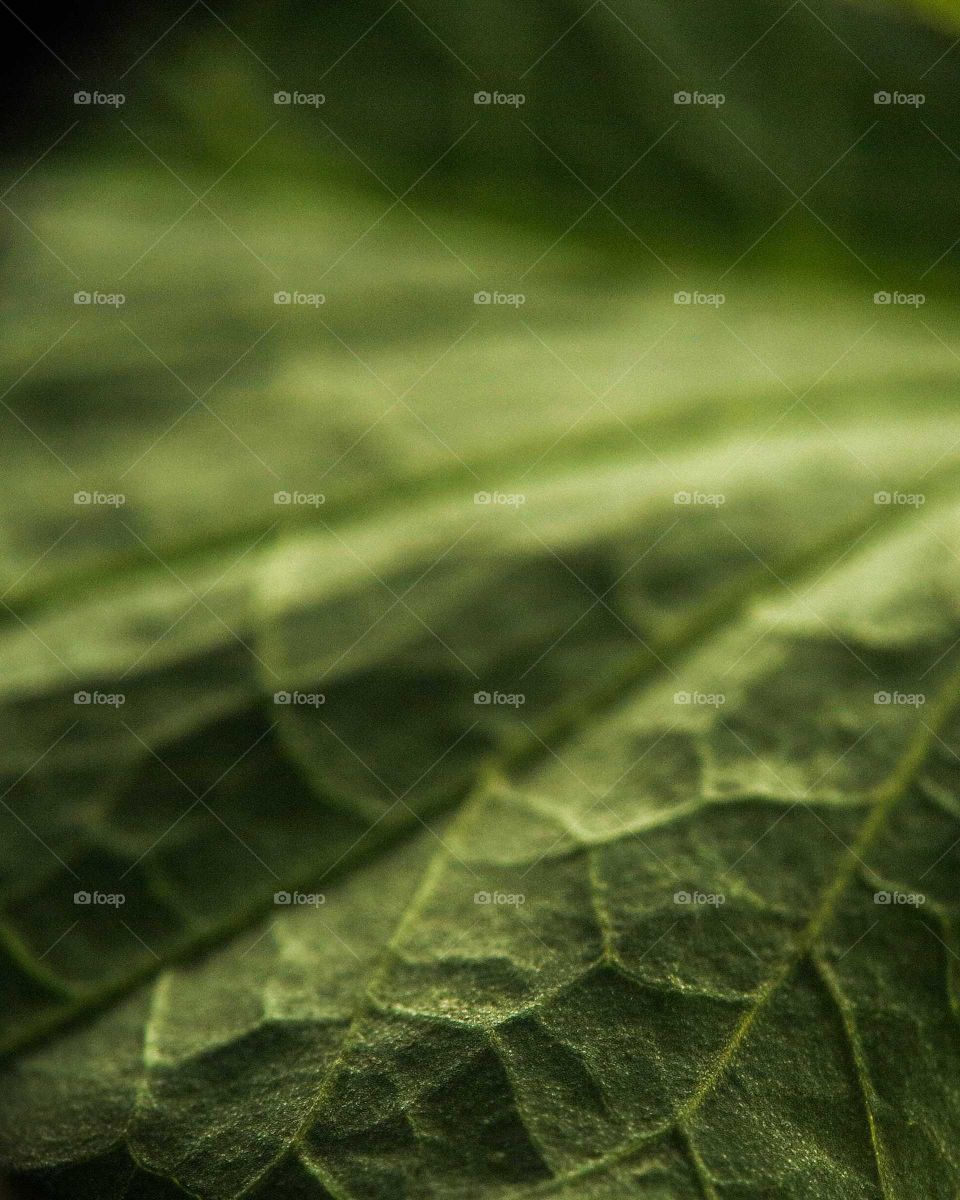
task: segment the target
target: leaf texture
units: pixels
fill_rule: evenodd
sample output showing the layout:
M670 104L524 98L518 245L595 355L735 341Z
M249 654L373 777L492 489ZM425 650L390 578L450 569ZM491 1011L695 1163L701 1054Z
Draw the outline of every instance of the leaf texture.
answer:
M53 160L17 194L28 221L5 253L13 296L1 351L16 388L4 410L0 625L0 1162L15 1180L71 1200L458 1200L626 1200L911 1200L960 1194L957 873L960 862L960 433L955 301L942 293L924 314L873 305L874 281L835 266L817 273L768 261L734 275L721 309L673 304L674 282L714 278L719 268L700 244L671 230L667 275L600 240L566 242L475 197L473 210L381 203L322 156L305 171L218 180L215 222L150 155L187 124L214 164L232 159L247 95L240 86L215 114L188 96L142 125L143 163L106 154L96 167ZM639 208L701 188L684 221L707 209L746 245L777 210L769 193L691 129L629 192ZM950 45L946 34L890 14L831 4L824 11L864 53L902 67ZM624 23L594 10L542 86L588 101L591 55L630 64ZM607 128L614 159L651 117L608 79L561 151L583 173L597 163L584 129ZM509 24L518 59L545 36L495 4L480 18L424 4L425 18L451 42L468 26L477 63L490 72ZM866 196L875 146L822 199L846 236L882 234L901 193ZM669 33L702 69L775 18L765 4L730 22L703 5L718 46L677 13ZM74 315L61 264L112 279L142 255L124 311ZM746 90L728 110L772 157L791 97L770 111ZM242 80L235 49L202 39L183 54L184 75ZM908 214L904 253L943 229L951 192L932 186ZM823 131L849 146L849 95L810 110L798 164ZM429 116L385 155L428 166L449 140ZM276 281L326 292L316 311L273 310ZM496 173L517 134L487 129L473 165ZM522 308L475 305L475 291L529 278ZM418 16L401 3L379 31L419 47ZM382 66L377 38L353 77L356 106ZM633 5L634 34L665 29L663 5ZM808 98L821 71L805 39L796 52ZM331 5L329 45L350 41L352 14ZM565 213L566 196L542 166L527 177ZM123 506L73 504L82 489L124 496ZM431 63L404 66L407 101ZM929 143L916 176L935 177ZM573 16L551 5L545 31ZM890 24L910 30L895 53Z

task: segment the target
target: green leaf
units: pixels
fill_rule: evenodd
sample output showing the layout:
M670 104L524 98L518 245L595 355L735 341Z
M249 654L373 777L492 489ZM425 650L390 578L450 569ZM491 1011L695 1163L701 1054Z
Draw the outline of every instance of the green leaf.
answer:
M874 304L878 285L929 277L951 203L935 138L907 166L866 145L817 202L832 226L814 245L793 228L780 252L752 254L787 198L715 149L716 128L687 126L620 199L630 217L681 207L656 245L567 237L570 196L541 162L523 176L530 193L552 197L551 220L503 222L475 176L519 162L518 125L483 129L469 166L453 158L432 203L399 203L348 182L343 157L307 155L302 124L266 141L242 46L214 29L159 70L172 110L128 109L125 154L107 145L91 163L54 156L15 186L22 220L7 257L0 565L0 1163L15 1181L70 1200L308 1198L787 1200L955 1197L960 1189L957 895L960 733L960 427L956 300L934 275L925 307ZM636 67L638 30L709 76L776 21L769 7L675 15L640 3L590 13L540 81L539 129L562 92L584 120L554 126L563 160L585 175L646 147L653 110L621 84ZM361 106L394 43L410 48L396 104L419 105L439 34L491 77L505 50L524 63L575 19L563 4L462 15L427 3L390 9L331 119L391 178L399 160L418 175L459 135L431 113L419 127L380 112L399 140L378 150ZM818 13L799 5L798 98L762 72L766 96L732 92L726 120L772 159L796 101L809 122L786 153L810 184L821 137L835 159L861 133L858 82L821 104L818 81L856 48L891 73L949 50L949 37L916 24L891 44L892 15L824 5L843 38L824 36ZM898 187L920 179L898 252L882 245L901 193L864 194L882 164ZM125 291L123 308L73 307L78 285ZM325 47L350 46L356 14L332 6ZM271 35L302 65L293 37L304 16L292 5ZM185 122L202 150L189 170L174 153ZM322 305L274 305L276 290L323 295ZM719 304L676 304L676 290L723 294ZM475 293L495 290L523 303L476 304ZM619 70L595 85L594 55ZM583 129L608 131L607 158Z
M759 286L740 299L737 326L787 388L730 336L728 315L647 312L603 292L568 345L561 310L584 292L562 280L519 321L489 311L417 348L419 382L409 402L444 442L435 455L399 395L403 366L369 320L342 336L369 367L368 406L383 405L370 481L334 461L361 427L312 440L313 475L296 458L317 413L238 388L218 412L294 485L326 495L322 507L273 506L274 482L253 457L227 522L218 507L216 470L185 473L182 439L143 460L148 479L119 511L80 514L85 554L47 561L9 594L4 695L6 796L3 1044L15 1056L4 1078L3 1142L8 1163L62 1194L306 1195L491 1194L625 1195L640 1183L665 1195L715 1194L894 1195L922 1177L931 1196L953 1187L954 935L950 926L956 809L951 788L958 596L955 418L943 382L955 377L952 354L915 320L870 325L869 299L847 290L802 365L794 356L806 300L777 322ZM180 490L206 488L209 531L171 538L154 484L179 461ZM332 392L353 357L329 334L306 365ZM291 462L252 433L269 403L282 422ZM77 689L124 695L123 706L72 704ZM926 896L924 907L874 904L881 890ZM658 374L626 380L659 336ZM76 891L123 894L123 906L74 904ZM324 895L322 905L275 905L278 890ZM875 704L875 692L925 696L925 705ZM274 704L277 691L323 696L323 704ZM235 938L199 963L178 960L231 934ZM471 378L491 398L479 414L470 401ZM467 380L455 409L447 401L451 380ZM524 700L477 705L476 691ZM678 904L680 891L725 902ZM210 419L204 437L233 439ZM477 892L524 901L476 903Z

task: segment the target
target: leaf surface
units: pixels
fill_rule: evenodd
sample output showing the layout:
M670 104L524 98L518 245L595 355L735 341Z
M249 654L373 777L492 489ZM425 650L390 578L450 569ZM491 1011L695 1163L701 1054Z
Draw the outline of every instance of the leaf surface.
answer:
M3 359L16 386L4 408L0 626L0 1160L12 1175L69 1198L378 1200L385 1197L727 1200L952 1197L960 1190L957 929L960 583L956 304L941 295L923 312L874 305L871 276L757 264L732 274L722 307L674 304L677 279L692 287L732 269L675 238L668 269L530 224L497 224L490 211L381 203L343 181L283 176L280 196L243 178L218 182L214 220L144 147L144 164L48 165L17 194L28 221L6 253L14 313L3 334ZM698 179L766 222L777 205L688 127L676 179L658 158L633 200ZM122 311L75 313L63 271L113 279L143 255ZM229 160L237 133L189 101L184 109ZM861 10L828 8L864 54L879 36ZM599 11L585 27L621 63L631 38ZM637 120L636 98L602 98L611 138ZM943 220L943 189L910 212L910 240ZM834 180L838 220L884 222ZM325 293L317 307L273 307L278 285ZM489 130L477 163L500 164L513 135ZM840 149L853 141L840 100L822 121ZM920 59L948 42L918 26L903 51ZM485 70L504 41L498 26L474 32ZM477 290L522 290L522 307L475 304ZM403 152L430 160L441 131L429 126ZM222 60L203 42L183 60L215 73ZM563 149L588 171L594 147L575 136ZM754 130L770 155L783 111ZM123 505L74 503L74 492L123 495ZM726 115L746 121L763 106L743 95ZM747 45L756 13L723 31ZM142 127L167 152L172 123ZM697 42L678 17L676 46Z

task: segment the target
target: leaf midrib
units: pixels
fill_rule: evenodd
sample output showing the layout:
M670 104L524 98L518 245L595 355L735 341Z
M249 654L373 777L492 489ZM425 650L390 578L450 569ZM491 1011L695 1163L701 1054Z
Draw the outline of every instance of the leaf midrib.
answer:
M100 594L120 583L156 572L158 559L182 574L218 555L237 556L278 528L284 534L295 534L334 519L339 523L387 511L392 505L430 498L453 497L465 489L511 484L510 472L528 468L542 449L542 434L519 444L469 460L446 461L428 470L399 476L376 488L361 479L317 511L278 509L275 521L260 517L216 531L207 530L199 535L167 541L149 551L139 546L105 559L56 572L37 584L9 590L0 613L0 625L96 592ZM636 444L624 436L627 429L658 434L658 449L683 448L687 423L698 412L717 420L710 445L718 445L744 427L733 419L738 413L754 419L767 412L761 401L777 394L775 388L762 386L744 396L742 391L720 396L707 391L679 408L675 402L661 408L614 416L581 430L579 425L562 434L549 457L559 473L565 467L588 467L597 462L628 461L638 455ZM828 391L835 398L859 394L866 387L895 395L904 387L955 384L957 373L945 370L906 372L893 382L889 375L863 376L834 383ZM866 418L854 412L851 425Z
M541 759L544 745L564 744L590 719L617 704L621 697L647 677L657 677L665 654L684 653L733 622L745 607L763 595L779 590L779 583L755 589L756 581L768 578L766 570L760 566L717 597L682 628L618 664L601 683L560 708L541 729L510 746L500 760L491 763L481 775L458 792L422 809L424 820L460 806L485 787L488 780L502 773L520 771ZM157 964L146 960L142 966L94 994L81 994L74 1003L45 1013L34 1022L0 1042L0 1060L43 1043L59 1031L96 1014L170 966L192 958L241 933L270 910L269 900L259 900L235 912L229 919L171 947ZM776 562L778 578L786 582L802 579L807 572L832 565L834 550L848 538L867 533L860 546L867 546L891 525L917 518L914 510L889 506L878 518L875 511L856 518L821 542ZM383 819L370 835L365 834L357 845L320 879L337 879L377 853L416 834L419 824ZM316 867L283 884L290 890L318 883Z
M337 1053L325 1069L315 1097L294 1132L274 1158L233 1199L240 1200L249 1194L293 1147L301 1147L313 1118L325 1099L352 1040L355 1028L365 1016L369 997L379 980L389 969L391 947L402 927L412 919L422 898L429 893L433 878L446 864L447 851L440 848L429 864L423 878L397 921L393 934L384 944L371 966L360 997L354 1006L349 1028ZM670 1128L682 1128L685 1122L699 1107L716 1085L759 1013L809 947L795 957L791 955L761 990L757 1003L748 1010L719 1056L714 1071L710 1072L685 1106L681 1107L673 1121L601 1161L607 1163L620 1160ZM825 910L824 921L828 919L833 903L845 886L860 860L860 853L881 825L887 810L881 807L888 790L892 793L887 803L891 808L901 794L898 783L902 775L908 773L903 785L904 791L912 778L911 767L918 753L912 744L895 771L871 791L877 797L854 845L843 860L841 870L825 894L814 916ZM916 770L920 769L938 728L952 710L960 692L960 655L957 668L934 710L934 730L928 732L925 724ZM726 625L742 605L728 600L706 625L714 633ZM689 628L676 644L662 643L656 653L688 650L706 630ZM463 808L481 801L492 771L488 771L471 789L464 801ZM640 682L635 674L623 680L608 704L613 704L624 691ZM519 757L500 769L507 773L521 769L526 763ZM802 575L804 567L797 563L786 578ZM553 743L562 742L571 731L567 729L561 734L553 734ZM657 658L650 673L654 678L663 666ZM579 1171L548 1182L548 1187L568 1177L579 1177ZM828 551L822 547L806 558L818 558ZM818 924L811 936L810 947L814 944L821 928ZM798 936L798 942L814 923L813 918ZM541 757L539 745L531 739L537 760ZM591 1170L600 1169L600 1165L591 1164ZM831 546L842 539L831 538ZM550 743L550 735L543 740Z

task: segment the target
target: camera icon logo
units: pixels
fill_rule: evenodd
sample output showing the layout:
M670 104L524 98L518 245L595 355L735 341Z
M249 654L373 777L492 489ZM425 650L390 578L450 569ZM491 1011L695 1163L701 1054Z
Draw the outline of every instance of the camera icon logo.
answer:
M78 505L90 505L92 498L91 493L87 491L79 491L74 493L74 503Z
M684 90L675 92L673 98L675 105L690 105L692 101L692 97L690 92Z
M76 91L73 96L73 102L77 105L89 105L92 99L90 91Z
M873 498L876 505L890 505L892 501L892 496L890 492L886 491L879 491L875 493Z
M87 891L78 891L74 893L73 902L78 905L89 905L91 902L91 893Z
M674 293L674 304L681 305L690 305L692 302L692 298L690 293L685 291L678 291Z
M291 105L291 93L286 91L278 91L274 93L273 102L277 105Z
M491 893L486 891L479 891L474 894L474 903L479 904L487 904L491 903Z
M273 494L274 503L278 505L290 505L292 501L292 494L288 491L279 491Z
M78 305L87 305L91 304L92 298L90 293L86 291L78 291L74 293L73 302Z
M891 893L888 891L879 891L874 894L874 902L877 904L889 905L891 902Z
M675 704L686 705L691 704L691 696L689 692L683 691L679 691L674 694L673 700Z
M285 705L289 705L291 702L291 693L287 691L281 691L274 693L274 704Z
M474 693L473 702L479 705L487 705L491 703L491 693L484 691L479 691Z
M882 90L874 93L874 103L877 105L890 105L892 101L891 93Z
M490 105L492 102L492 97L490 92L482 91L474 92L474 101L475 105Z
M879 291L874 293L873 300L874 304L881 305L889 305L892 301L892 296L890 292L884 291Z
M674 902L678 904L687 904L691 902L691 895L689 892L680 890L674 893L673 898Z
M674 494L673 500L675 505L687 505L691 504L692 498L691 493L687 491L679 491Z
M274 293L274 303L280 305L289 305L292 301L291 293L284 291L279 291Z
M490 305L492 298L491 293L486 291L479 291L474 294L474 303L477 305Z
M281 891L274 893L274 903L278 905L287 905L291 904L291 894L286 891Z
M91 693L84 691L79 691L74 693L73 699L75 704L82 705L87 705L91 703Z

